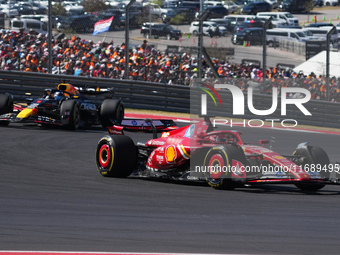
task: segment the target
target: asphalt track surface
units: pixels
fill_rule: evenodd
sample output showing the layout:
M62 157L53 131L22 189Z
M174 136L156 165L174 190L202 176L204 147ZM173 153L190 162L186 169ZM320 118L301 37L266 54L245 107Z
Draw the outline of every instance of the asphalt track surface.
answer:
M134 178L118 179L101 177L95 166L94 153L98 140L107 133L99 127L75 132L58 129L45 129L29 124L13 124L0 128L0 250L51 251L141 252L160 252L244 254L339 254L339 231L340 219L339 186L328 186L316 193L303 193L291 185L277 186L270 185L256 188L240 188L233 191L219 191L202 184L170 182ZM244 141L253 142L275 136L276 140L274 147L279 153L290 154L299 142L308 141L325 149L328 153L333 163L340 158L339 141L340 135L306 133L268 129L251 129L237 128L244 133ZM151 138L151 134L131 134L134 140L146 140Z

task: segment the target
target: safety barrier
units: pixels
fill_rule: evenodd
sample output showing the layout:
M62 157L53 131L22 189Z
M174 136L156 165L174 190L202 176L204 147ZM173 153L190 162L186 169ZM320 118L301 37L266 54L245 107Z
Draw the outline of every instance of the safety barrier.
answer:
M189 112L189 106L185 107L188 103L190 95L188 87L183 86L167 85L140 81L99 78L78 77L69 75L57 75L33 73L12 71L0 71L0 78L1 82L0 89L0 93L9 93L13 95L16 101L25 101L27 92L31 93L34 98L42 95L45 88L55 88L58 83L67 82L77 87L85 87L114 88L115 97L122 99L126 107L138 109L147 109L177 112Z
M0 93L11 93L14 97L16 101L25 101L26 97L25 93L30 92L34 98L41 95L45 88L55 88L58 83L67 82L75 86L84 87L114 88L115 97L122 99L126 107L136 109L159 110L164 111L186 113L200 113L201 108L199 96L202 91L198 93L186 86L164 84L130 80L117 80L102 78L97 78L79 77L67 75L57 75L9 71L0 71ZM281 112L280 103L274 113L269 116L259 116L252 114L245 106L245 114L240 116L232 116L233 100L229 91L218 91L222 98L223 106L218 107L208 101L208 114L219 116L231 117L249 119L294 119L300 124L328 127L340 128L340 103L312 100L304 105L313 116L305 116L295 105L288 105L286 116L282 116ZM269 109L272 105L272 96L266 95L254 94L253 99L255 109ZM190 103L190 98L195 99L194 103ZM245 102L247 102L247 95L245 95Z

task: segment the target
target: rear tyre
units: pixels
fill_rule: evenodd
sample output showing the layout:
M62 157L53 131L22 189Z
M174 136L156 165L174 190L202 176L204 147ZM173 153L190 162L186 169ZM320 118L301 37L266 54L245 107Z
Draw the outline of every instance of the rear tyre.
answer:
M299 157L303 160L302 167L308 167L308 169L312 168L313 165L315 167L320 165L321 169L326 169L330 163L329 157L328 156L326 152L321 148L308 145L304 146L306 147L298 148L293 154L294 156L298 156ZM317 184L311 183L313 184L295 184L296 187L302 190L311 191L316 191L324 187L326 185L324 184ZM327 179L330 177L330 172L326 170L322 170L320 173L321 177Z
M124 117L124 105L122 101L114 99L105 99L102 104L100 108L100 121L103 127L105 128L109 126L111 126L117 121L121 121Z
M244 154L242 150L237 146L231 145L229 146L217 146L210 149L205 156L203 164L204 168L204 175L208 185L217 189L224 189L231 190L239 186L245 182L245 175L244 170L242 173L238 172L240 169L246 165L246 159Z
M76 100L71 100L66 100L62 102L60 109L60 113L62 125L64 124L62 123L66 123L64 126L69 129L73 130L77 130L79 126L80 122L80 110Z
M121 135L113 135L111 136L104 136L99 142L97 146L96 153L96 164L97 168L101 175L111 177L119 177L121 178L129 176L136 167L137 165L137 148L130 137Z

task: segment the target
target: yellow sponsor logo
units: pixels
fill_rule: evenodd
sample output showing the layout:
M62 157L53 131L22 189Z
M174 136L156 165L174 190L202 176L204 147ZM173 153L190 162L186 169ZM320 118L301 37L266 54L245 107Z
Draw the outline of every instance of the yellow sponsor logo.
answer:
M169 146L166 150L166 157L168 162L173 162L176 156L175 149L173 146Z

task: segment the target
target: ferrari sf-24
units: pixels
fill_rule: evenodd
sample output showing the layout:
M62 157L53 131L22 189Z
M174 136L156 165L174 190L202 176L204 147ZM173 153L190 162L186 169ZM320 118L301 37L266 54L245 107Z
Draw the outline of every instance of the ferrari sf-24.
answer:
M289 156L283 156L264 146L270 142L266 140L260 140L258 145L247 144L243 142L240 132L231 130L216 130L206 115L204 119L184 127L178 127L172 120L130 119L124 119L108 128L110 135L100 138L95 154L96 165L101 175L112 177L126 177L131 176L167 178L177 180L187 180L207 182L211 186L218 189L233 189L245 185L250 186L264 184L293 184L301 190L317 191L327 184L338 184L339 180L330 178L330 170L339 170L339 164L332 165L327 154L322 148L311 145L305 142L298 145L294 153ZM124 135L124 131L146 131L153 132L153 139L143 142L136 143L128 136ZM162 132L161 137L157 139L157 132Z

